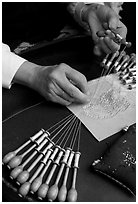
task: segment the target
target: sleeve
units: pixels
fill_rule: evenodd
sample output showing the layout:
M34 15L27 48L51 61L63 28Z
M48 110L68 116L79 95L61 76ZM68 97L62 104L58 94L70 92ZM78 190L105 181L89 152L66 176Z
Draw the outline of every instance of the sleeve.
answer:
M2 86L5 88L11 89L10 88L12 84L12 80L14 76L19 68L26 60L22 58L10 51L10 50L9 46L3 43L2 44Z

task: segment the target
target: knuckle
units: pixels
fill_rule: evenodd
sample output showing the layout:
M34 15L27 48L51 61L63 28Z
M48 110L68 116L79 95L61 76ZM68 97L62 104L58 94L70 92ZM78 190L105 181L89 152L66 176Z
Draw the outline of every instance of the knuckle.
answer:
M59 69L64 69L68 66L64 63L60 63L59 65Z

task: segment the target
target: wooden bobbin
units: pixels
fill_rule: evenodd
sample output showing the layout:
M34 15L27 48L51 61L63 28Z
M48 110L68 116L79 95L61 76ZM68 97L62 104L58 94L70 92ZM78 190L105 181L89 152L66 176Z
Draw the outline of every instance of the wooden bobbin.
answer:
M128 61L130 57L128 56L130 55L125 55L123 61L119 64L118 65L115 69L114 71L117 72L119 72L124 64Z
M42 200L43 199L46 197L49 187L49 184L56 169L59 164L61 157L62 157L65 150L64 149L60 149L60 151L55 161L54 162L53 166L44 184L41 185L38 190L38 199Z
M22 166L21 164L22 169L30 162L28 161L32 161L31 160L39 151L47 142L48 141L44 139L43 141L35 150L22 164ZM20 177L20 175L22 172L17 176L17 184L20 185L20 182L18 182L18 177ZM19 178L19 180L20 180L20 179Z
M19 195L20 197L25 196L27 195L30 189L31 184L33 181L37 176L42 169L43 167L46 163L50 155L53 150L52 149L48 149L47 154L46 152L45 156L42 161L40 165L36 171L33 175L29 180L29 181L22 184L19 190ZM29 169L28 172L30 172Z
M7 166L10 170L10 168L14 168L20 165L22 161L23 158L37 146L39 146L44 139L46 144L47 140L48 141L45 137L45 140L43 135L37 140L36 140L34 145L32 146L26 151L21 155L18 155L12 158L8 164Z
M69 157L71 150L70 148L66 148L64 156L62 162L61 160L61 165L59 171L55 182L54 185L51 186L48 191L47 195L48 201L52 202L53 201L57 198L58 192L58 184L59 182L64 168L67 163L67 161Z
M109 54L107 54L103 60L100 65L102 67L104 67L106 63L109 56Z
M29 175L32 170L36 165L42 158L46 153L48 149L49 149L53 146L53 142L50 142L46 148L41 152L40 151L42 148L47 142L47 140L44 140L44 141L40 146L36 148L36 152L33 153L37 154L35 153L40 152L40 154L37 158L30 166L28 169L20 173L17 178L17 182L18 184L22 184L27 181L27 180L29 177ZM30 155L29 161L34 157L32 154L32 158Z
M118 51L114 53L113 53L111 58L107 63L105 66L106 70L107 68L108 70L113 62L114 59L116 59L114 58L118 56L119 52Z
M78 166L81 153L79 152L75 152L75 157L73 169L74 169L73 175L73 179L71 188L68 192L67 199L68 202L76 202L77 200L77 192L75 186L76 185L77 171L79 167L80 166Z
M118 58L116 60L114 64L114 69L118 66L120 61L126 54L126 52L125 51L121 51Z
M128 69L130 70L128 71L132 72L136 72L136 66L134 66Z
M71 165L74 155L74 151L71 151L70 156L67 163L66 168L66 170L64 176L63 182L58 194L58 199L60 202L64 202L66 200L67 192L67 186L66 186L69 173L70 167L71 169Z
M13 158L23 149L32 141L35 141L39 136L43 134L44 130L42 128L41 130L34 135L35 136L29 137L31 138L17 149L14 151L10 152L6 155L4 156L3 160L3 164L6 164Z
M39 177L36 178L31 185L30 190L31 193L33 194L38 190L42 183L43 178L45 174L51 163L52 162L53 162L56 155L60 149L60 147L56 145L54 150L48 161L48 163L46 164Z
M130 77L132 78L122 80L122 83L125 85L132 84L136 82L136 78L134 77Z
M27 163L32 159L37 152L35 152L40 150L38 149L41 149L47 142L48 141L46 137L45 139L42 137L40 137L37 141L37 145L41 144L35 151L22 165L18 166L22 161L22 158L26 155L33 149L34 149L35 146L36 148L36 144L35 144L31 147L24 153L21 155L15 157L10 161L9 166L15 168L11 171L10 176L10 178L13 179L17 178L17 177L23 170L23 169ZM43 143L42 140L43 139L44 139Z

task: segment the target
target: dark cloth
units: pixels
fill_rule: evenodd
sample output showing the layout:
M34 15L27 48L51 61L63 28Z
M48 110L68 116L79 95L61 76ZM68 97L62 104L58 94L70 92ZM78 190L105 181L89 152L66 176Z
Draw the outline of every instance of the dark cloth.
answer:
M70 14L68 13L67 8L68 3L42 2L41 3L35 2L3 2L2 5L2 38L3 42L8 44L11 45L14 43L18 43L23 41L32 42L37 42L43 40L51 40L58 35L60 31L69 21L73 21L73 20Z

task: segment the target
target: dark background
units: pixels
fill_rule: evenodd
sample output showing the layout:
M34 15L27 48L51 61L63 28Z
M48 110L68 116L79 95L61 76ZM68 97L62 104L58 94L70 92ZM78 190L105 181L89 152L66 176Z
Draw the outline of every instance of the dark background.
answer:
M3 42L7 43L14 48L19 42L26 41L34 42L43 41L46 37L49 42L55 37L58 36L60 30L67 22L72 25L72 18L66 13L66 4L52 3L45 3L46 7L40 6L40 4L35 5L32 12L36 15L33 19L33 15L29 15L28 8L30 4L27 3L27 8L25 3L3 3L2 5L3 17L2 32L3 38ZM89 185L96 186L98 190L94 189L95 193L93 196L93 202L98 200L102 202L115 201L136 201L126 192L122 192L121 188L115 185L101 177L101 178L97 175L93 175L88 167L94 159L100 155L106 149L110 142L112 143L118 136L116 135L98 144L96 140L92 139L87 130L83 126L83 134L87 136L87 140L83 138L84 145L82 149L82 157L80 178L78 183L80 197L84 199L84 201L91 200ZM52 63L59 63L60 60L63 60L87 75L87 79L90 76L98 77L97 73L99 72L98 67L92 70L90 61L91 55L90 50L92 50L89 40L79 40L78 42L72 41L72 43L68 42L54 45L28 53L27 52L21 56L43 65L45 62ZM58 112L61 118L66 112L61 106L55 104L47 103L47 107L42 106L30 114L36 116L32 118L28 112L28 116L23 118L19 115L19 120L15 118L11 123L5 123L3 127L3 150L3 154L7 153L17 145L18 141L22 142L23 139L29 135L32 130L34 131L34 127L37 129L41 123L41 111L44 118L46 118L45 111L48 115L48 123L52 123L54 120L58 120ZM3 119L5 119L9 116L19 111L24 108L42 100L42 98L35 92L19 85L11 87L11 91L3 89ZM129 51L134 53L136 49L136 3L128 2L123 5L124 10L121 12L122 20L128 29L127 41L132 41L132 46ZM4 186L3 191L3 201L18 201L17 193L13 194ZM18 133L20 134L14 142L12 138ZM83 195L84 190L88 190L88 195ZM82 51L82 48L86 48L87 47L89 52ZM32 121L31 126L27 124L28 121ZM37 114L40 121L40 123L36 120ZM24 22L27 18L28 22L25 26ZM49 24L46 25L50 28L45 27L46 24L44 20ZM24 138L21 137L20 133L24 134ZM11 14L11 19L9 18L7 14ZM44 18L42 17L49 15L49 18ZM23 5L19 8L16 7L21 4ZM14 19L16 19L18 23L16 25ZM24 9L28 11L24 14ZM61 14L60 10L63 10L62 16ZM26 32L29 27L30 32ZM46 55L48 59L44 59ZM10 13L7 13L8 9ZM38 25L38 31L36 28ZM47 11L45 10L47 6ZM100 192L100 196L98 196Z
M30 2L3 2L2 5L2 40L13 48L17 46L21 41L38 42L44 40L50 41L54 38L59 35L60 30L66 25L71 25L76 28L80 29L71 16L67 10L68 2L64 3L46 2L48 3L43 2L39 3L35 2L28 3ZM136 36L136 2L125 2L123 5L123 10L120 14L122 17L122 22L127 26L128 30L127 40L131 41L133 45L133 49L135 52Z

